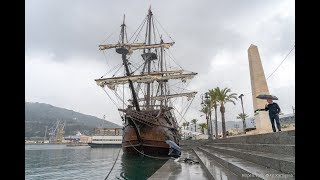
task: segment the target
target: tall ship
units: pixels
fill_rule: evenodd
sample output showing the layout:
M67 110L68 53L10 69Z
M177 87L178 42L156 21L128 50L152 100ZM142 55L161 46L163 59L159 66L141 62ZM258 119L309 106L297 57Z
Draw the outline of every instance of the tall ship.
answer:
M176 61L170 49L175 43L165 30L158 20L154 16L150 7L146 16L136 31L128 39L126 22L123 16L123 22L120 27L120 34L115 42L99 44L99 49L103 52L114 49L116 53L112 56L117 65L110 69L108 73L95 81L106 93L110 99L117 107L123 122L122 147L125 154L147 154L168 155L169 147L165 140L170 140L174 142L178 145L181 138L178 123L183 120L197 92L193 91L187 89L190 81L198 73L184 70Z

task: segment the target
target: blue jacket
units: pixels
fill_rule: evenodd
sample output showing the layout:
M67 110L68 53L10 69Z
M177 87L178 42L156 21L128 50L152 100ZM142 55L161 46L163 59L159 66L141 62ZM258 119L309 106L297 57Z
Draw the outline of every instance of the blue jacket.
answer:
M269 116L273 116L278 115L281 110L278 104L274 102L270 104L267 104L265 107L265 111L269 111Z

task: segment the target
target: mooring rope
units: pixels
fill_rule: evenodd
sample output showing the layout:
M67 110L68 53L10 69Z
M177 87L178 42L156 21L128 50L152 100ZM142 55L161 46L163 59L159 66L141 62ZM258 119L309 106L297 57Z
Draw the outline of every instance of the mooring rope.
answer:
M140 151L133 146L130 141L128 141L130 144L136 151L145 156L156 159L167 159L165 160L170 159L172 158L169 157L165 158L163 157L159 157L148 155Z
M118 154L114 163L108 174L105 179L106 180L107 180L107 179L109 176L114 167L119 156L120 152L122 148L120 148Z

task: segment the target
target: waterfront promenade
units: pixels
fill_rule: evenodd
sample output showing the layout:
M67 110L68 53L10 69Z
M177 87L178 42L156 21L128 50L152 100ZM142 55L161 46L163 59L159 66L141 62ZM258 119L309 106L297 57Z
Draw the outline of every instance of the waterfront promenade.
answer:
M295 130L288 130L281 132L242 136L213 140L183 140L180 144L182 150L182 154L180 158L175 160L170 159L150 177L149 180L169 180L206 179L290 179L294 179L295 173ZM183 161L187 158L200 163L192 163Z

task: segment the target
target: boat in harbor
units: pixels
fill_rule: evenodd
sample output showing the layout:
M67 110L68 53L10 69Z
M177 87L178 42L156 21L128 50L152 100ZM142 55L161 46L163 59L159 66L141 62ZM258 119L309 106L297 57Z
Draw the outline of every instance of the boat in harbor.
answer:
M93 148L110 147L121 147L122 143L122 128L95 128L94 130L94 134L92 135L91 142L88 143L89 146Z
M104 51L115 49L119 59L115 60L117 65L109 69L109 74L95 80L98 86L102 87L112 102L117 107L123 122L122 147L125 154L149 154L168 155L169 147L165 140L170 140L178 145L181 138L179 130L178 119L182 120L184 117L197 92L188 90L187 87L192 79L198 73L184 70L175 60L170 49L175 43L167 33L160 34L160 27L163 27L156 18L150 8L144 20L132 36L128 38L127 33L127 29L124 16L121 26L119 39L112 43L107 43L99 45L99 50ZM142 36L141 32L146 32ZM113 58L118 57L113 54Z

